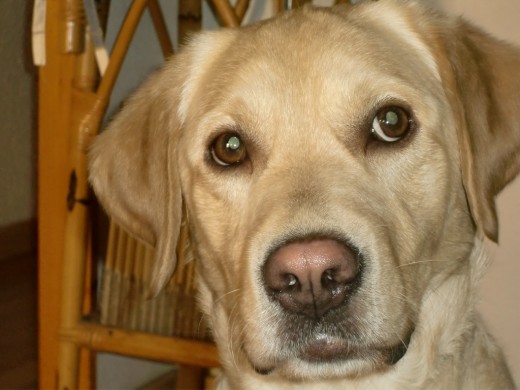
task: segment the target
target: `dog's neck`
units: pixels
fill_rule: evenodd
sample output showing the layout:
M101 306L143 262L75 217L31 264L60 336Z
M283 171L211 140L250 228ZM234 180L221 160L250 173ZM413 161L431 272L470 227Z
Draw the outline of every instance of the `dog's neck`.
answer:
M482 327L480 317L476 311L476 290L489 263L489 257L480 240L475 239L475 243L467 262L461 271L450 275L439 275L439 281L432 281L430 289L425 293L417 323L422 325L416 328L406 355L389 373L398 388L449 388L451 384L460 382L446 376L447 372L458 373L463 376L463 367L466 366L462 352L467 344L473 339L473 333ZM460 370L453 370L453 366L461 366ZM449 370L442 368L447 365L451 366ZM466 327L460 326L467 323ZM460 292L454 295L454 291Z

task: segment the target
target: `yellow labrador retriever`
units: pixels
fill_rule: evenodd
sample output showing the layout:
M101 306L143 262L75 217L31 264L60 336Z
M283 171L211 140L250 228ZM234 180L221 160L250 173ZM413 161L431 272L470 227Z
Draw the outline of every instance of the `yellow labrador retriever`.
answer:
M188 46L142 86L91 148L91 183L108 213L131 232L157 247L153 290L161 288L175 268L175 250L183 206L186 210L200 270L200 300L219 348L223 369L219 389L472 389L513 388L512 380L500 351L475 311L475 290L487 262L480 245L485 236L496 242L498 229L494 198L520 170L520 50L494 39L458 18L450 18L410 1L382 0L332 8L304 8L246 28L204 33L193 38Z

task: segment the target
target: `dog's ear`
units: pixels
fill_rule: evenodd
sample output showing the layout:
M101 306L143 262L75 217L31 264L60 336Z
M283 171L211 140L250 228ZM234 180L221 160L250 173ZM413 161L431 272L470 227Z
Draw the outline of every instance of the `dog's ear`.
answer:
M194 39L182 53L173 57L163 68L146 81L128 101L102 134L97 137L89 152L89 179L99 200L111 218L131 234L155 247L155 252L150 294L155 295L168 280L175 268L176 262L176 249L182 214L182 202L181 185L177 168L177 142L186 115L201 78L212 59L225 42L224 33L205 33Z
M440 68L448 88L448 95L458 114L458 135L463 182L472 216L479 232L494 241L498 242L498 224L494 198L520 171L520 50L511 45L497 40L464 21L458 21L456 26L445 35L443 41L449 63Z
M167 71L163 70L153 76L131 97L102 134L97 137L89 152L89 178L99 200L111 218L132 235L155 247L153 286L159 287L165 282L164 278L174 270L176 259L176 244L179 233L182 209L180 183L175 164L175 141L180 125L175 112L178 102L169 100L169 95L178 100L177 83L172 84L173 93L169 94L165 87Z

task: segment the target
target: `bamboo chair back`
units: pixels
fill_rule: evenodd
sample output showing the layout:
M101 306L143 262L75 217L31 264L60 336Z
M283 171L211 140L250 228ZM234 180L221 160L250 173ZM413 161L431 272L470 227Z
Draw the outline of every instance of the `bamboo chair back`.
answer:
M186 223L183 222L177 250L178 254L178 265L175 273L165 288L155 297L150 299L147 295L147 288L149 284L153 259L153 248L134 238L112 221L110 225L107 251L104 263L100 297L100 322L105 325L136 331L183 338L210 341L210 335L196 304L196 263L191 253Z

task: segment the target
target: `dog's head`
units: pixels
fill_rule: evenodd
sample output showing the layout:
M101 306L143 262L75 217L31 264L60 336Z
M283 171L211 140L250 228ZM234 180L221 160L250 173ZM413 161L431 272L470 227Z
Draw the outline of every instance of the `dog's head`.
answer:
M175 267L175 249L184 201L201 274L202 307L210 319L226 368L240 365L242 372L273 373L290 378L351 376L384 369L401 359L414 332L425 296L453 275L467 273L475 234L496 240L498 232L494 201L496 194L516 176L520 167L520 52L461 21L451 19L409 2L382 0L351 7L328 9L305 8L247 28L200 34L140 89L91 148L91 182L107 212L129 231L156 245L155 290L161 287Z

